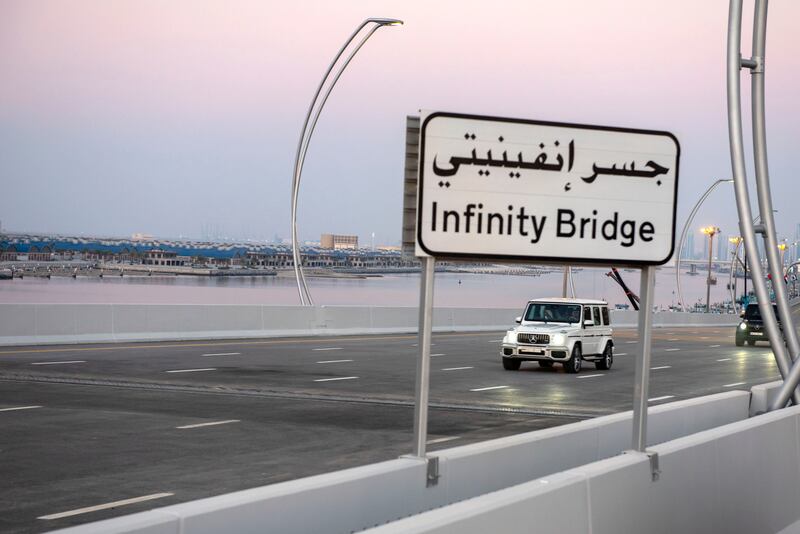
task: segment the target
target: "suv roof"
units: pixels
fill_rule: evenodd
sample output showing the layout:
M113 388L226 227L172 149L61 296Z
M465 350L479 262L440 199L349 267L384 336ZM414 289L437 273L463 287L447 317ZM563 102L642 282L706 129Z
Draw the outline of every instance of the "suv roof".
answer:
M607 306L608 304L606 301L590 299L567 298L559 297L555 297L551 298L546 298L532 299L527 302L546 303L566 303L573 304L596 305L602 305Z

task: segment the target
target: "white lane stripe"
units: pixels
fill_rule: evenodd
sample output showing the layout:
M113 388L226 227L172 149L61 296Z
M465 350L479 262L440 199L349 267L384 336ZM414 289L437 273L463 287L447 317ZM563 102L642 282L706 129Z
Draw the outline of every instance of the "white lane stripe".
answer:
M340 350L344 350L340 347L327 347L323 348L317 348L311 349L314 351L325 351Z
M730 358L721 358L723 359L718 359L715 361L720 362L729 361L732 359Z
M664 395L666 396L661 396L653 398L648 399L648 402L652 402L664 400L672 398L674 398L674 395Z
M64 512L47 515L38 517L38 519L46 520L50 520L73 516L96 511L114 508L127 505L166 497L174 495L174 493L159 493L133 498L73 510Z
M723 387L733 387L743 385L747 383L745 382L739 382L735 383L723 385Z
M433 444L442 443L458 439L460 439L460 436L453 436L451 437L446 437L429 440L425 443L429 445Z
M508 388L510 386L504 385L500 386L495 386L480 388L470 389L471 392L478 392L491 390Z
M709 348L717 348L721 346L722 345L716 344L714 345L710 345Z
M654 370L667 369L671 368L671 366L667 366L669 365L665 366L651 367L651 370Z
M340 363L351 362L355 361L351 359L342 359L340 360L336 360L318 361L315 363L319 364Z
M34 406L26 406L16 407L4 408L0 409L0 412L14 411L19 410L26 410L31 409L42 408L42 406L36 405Z
M218 353L202 354L202 356L210 357L213 356L226 356L239 355L242 353L238 352L232 352L228 353Z
M69 364L82 363L86 363L86 361L82 360L74 360L72 361L61 361L39 362L33 362L32 365L48 365Z
M167 373L180 373L195 372L210 371L214 371L217 369L215 368L198 368L194 369L171 370L164 371Z
M209 426L213 426L240 422L240 420L223 420L225 421L220 421L205 423L187 425L175 427L177 429L190 429Z
M333 378L319 379L313 380L316 382L338 381L343 380L357 379L360 377L354 376L350 376L348 377L339 377Z
M670 349L665 349L665 352L670 352L679 351L682 349L678 348L668 348Z
M671 338L667 340L671 342L678 341L679 341L679 338Z
M625 356L629 353L614 353L615 356Z
M469 369L473 369L475 367L454 367L450 368L446 368L440 369L443 371L465 370Z
M445 356L447 354L443 353L437 353L435 354L431 354L431 357Z
M498 339L496 340L490 340L487 342L492 343L497 343L502 342L502 339Z
M635 340L633 341L627 341L624 343L629 344L634 344L639 342Z
M604 376L604 374L593 374L591 375L582 375L577 377L577 378L582 379L587 378L591 378Z

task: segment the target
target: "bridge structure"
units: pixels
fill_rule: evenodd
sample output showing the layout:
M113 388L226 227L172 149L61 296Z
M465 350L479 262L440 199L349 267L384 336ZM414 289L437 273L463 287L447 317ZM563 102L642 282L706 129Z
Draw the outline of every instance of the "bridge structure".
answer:
M429 452L420 455L418 442L399 458L191 501L62 530L73 533L117 533L306 532L515 532L604 533L667 532L800 533L800 412L796 390L800 377L800 345L794 322L797 302L790 302L782 283L774 286L776 304L784 321L780 331L770 301L756 238L764 239L767 270L773 279L781 279L784 270L778 258L766 153L764 113L764 82L767 0L756 0L752 56L743 59L740 48L742 0L730 0L727 61L728 113L732 168L742 237L751 264L754 288L771 346L759 363L778 373L755 384L737 382L721 385L722 390L665 403L672 395L645 398L644 448L636 445L637 428L643 430L636 411L619 411L567 424ZM754 149L759 212L766 215L758 225L753 220L745 171L739 83L742 68L752 75ZM733 327L735 319L696 314L671 314L684 320L704 350L723 347L704 334L708 329ZM386 310L342 314L341 333L347 333L347 325L368 323L386 328L413 328L408 319ZM457 333L469 312L439 312L425 327L428 343L431 326ZM18 371L16 378L6 375L8 381L23 379L77 384L100 380L99 376L37 376ZM29 360L30 355L52 350L67 354L71 349L37 347L7 351L19 367L54 363ZM60 337L109 323L100 311L93 321L81 321L79 313L64 332L55 332L51 342L64 343ZM144 331L160 323L134 310L115 311L110 318L114 332L116 312ZM301 312L318 333L336 323L323 308ZM664 358L646 372L692 364L674 355L681 348L664 346ZM650 350L640 333L627 332L634 357ZM246 311L253 331L265 331L264 309ZM41 520L53 521L87 512L86 508L39 516ZM664 344L680 341L678 327L665 322ZM154 388L159 384L130 380L115 383L130 388ZM489 325L466 324L472 330L497 330L504 311ZM359 395L338 395L323 400L358 404ZM173 328L187 321L167 312L161 319ZM577 376L583 389L605 374ZM469 393L510 389L506 386L471 387ZM353 375L319 378L319 382L360 379ZM153 501L173 495L166 490L143 497ZM241 352L198 354L200 358L221 358ZM736 362L743 368L756 359L753 352ZM513 395L496 412L516 408ZM274 397L299 398L284 390L270 392ZM212 368L174 369L165 372L216 371ZM704 361L693 374L712 374ZM388 382L382 379L371 386L384 393ZM225 390L226 384L213 382L202 387ZM563 386L548 390L554 398L564 394ZM49 312L33 309L34 323ZM128 504L118 500L101 506L107 509ZM10 322L19 310L3 310ZM188 390L201 391L200 384L182 385ZM382 403L401 402L379 395ZM453 404L440 408L456 411L461 407ZM78 358L61 364L88 363ZM42 408L31 404L13 410ZM315 365L332 365L332 358ZM341 350L329 345L318 350ZM733 358L715 358L717 364ZM225 313L214 317L224 323ZM452 373L456 366L440 369ZM177 427L186 429L207 423ZM32 339L43 334L35 329ZM58 321L58 315L43 320Z

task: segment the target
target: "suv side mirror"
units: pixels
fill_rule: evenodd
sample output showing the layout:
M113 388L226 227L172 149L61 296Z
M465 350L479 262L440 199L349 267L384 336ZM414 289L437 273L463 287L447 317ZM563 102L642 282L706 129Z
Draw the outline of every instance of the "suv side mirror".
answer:
M745 311L744 310L740 310L739 315L740 318L743 318L745 314Z
M584 320L583 322L583 326L586 327L594 326L594 324L595 324L593 320Z
M515 318L515 321L517 324L521 324L522 320L522 318L523 317L519 316Z

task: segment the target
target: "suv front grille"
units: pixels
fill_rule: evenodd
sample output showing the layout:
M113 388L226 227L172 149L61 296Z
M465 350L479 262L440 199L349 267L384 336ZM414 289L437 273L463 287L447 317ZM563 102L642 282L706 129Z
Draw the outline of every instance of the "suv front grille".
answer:
M550 340L550 336L547 334L523 333L519 333L517 338L519 343L536 344L549 344Z

